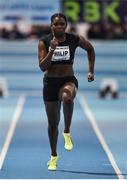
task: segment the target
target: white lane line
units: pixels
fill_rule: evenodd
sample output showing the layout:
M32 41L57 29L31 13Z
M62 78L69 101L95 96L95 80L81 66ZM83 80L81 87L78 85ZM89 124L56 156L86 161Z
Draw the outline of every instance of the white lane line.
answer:
M0 170L2 169L3 165L7 152L9 148L9 146L11 142L11 140L13 136L17 123L22 112L26 97L23 93L19 98L16 108L13 115L12 119L7 135L2 149L0 155Z
M83 110L87 117L94 131L104 150L107 155L109 160L112 165L112 168L113 166L115 172L116 172L117 177L120 179L124 179L124 177L121 172L116 162L115 161L115 160L111 151L106 143L106 142L99 128L95 118L92 113L87 103L83 94L84 93L78 93L77 96L77 98L79 101Z

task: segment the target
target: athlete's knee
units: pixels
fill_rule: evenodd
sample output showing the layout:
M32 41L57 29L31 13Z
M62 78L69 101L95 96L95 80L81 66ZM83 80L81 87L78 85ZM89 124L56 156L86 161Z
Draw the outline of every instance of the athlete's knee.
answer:
M64 87L64 88L62 92L62 100L66 102L70 102L73 101L74 98L76 93L75 90L76 89L72 86L68 86Z
M64 92L63 91L62 97L62 101L68 103L72 102L73 100L73 98L70 93Z

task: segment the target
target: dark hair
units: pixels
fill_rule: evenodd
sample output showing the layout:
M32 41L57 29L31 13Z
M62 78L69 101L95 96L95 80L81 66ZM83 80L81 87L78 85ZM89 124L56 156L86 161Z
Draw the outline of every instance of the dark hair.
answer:
M51 18L51 23L52 23L55 17L60 17L64 19L67 25L67 19L65 15L61 13L56 13L52 15Z

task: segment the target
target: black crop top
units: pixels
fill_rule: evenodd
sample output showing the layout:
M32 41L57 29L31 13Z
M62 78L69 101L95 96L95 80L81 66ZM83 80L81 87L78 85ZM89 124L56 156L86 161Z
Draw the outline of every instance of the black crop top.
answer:
M79 38L79 37L73 34L67 33L66 34L66 40L64 42L60 42L59 45L58 45L53 53L52 59L51 60L51 64L73 64L75 51L78 46ZM50 35L46 35L46 36L41 38L40 41L43 41L46 47L47 52L49 51L50 47L50 42L53 37L52 34L48 34Z

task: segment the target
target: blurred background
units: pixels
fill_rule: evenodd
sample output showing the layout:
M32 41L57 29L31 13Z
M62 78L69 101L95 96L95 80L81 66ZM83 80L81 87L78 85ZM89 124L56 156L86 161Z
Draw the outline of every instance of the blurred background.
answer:
M96 81L95 85L94 90L98 90L101 82L104 78L110 77L117 78L117 89L119 82L120 90L125 92L127 90L126 85L126 62L125 60L126 56L127 42L126 44L127 36L127 1L125 0L119 1L121 0L93 0L89 1L85 0L77 0L79 1L72 0L66 1L68 0L45 0L47 1L41 0L36 1L20 0L19 1L13 0L0 0L0 70L0 74L1 78L5 78L8 84L9 92L31 90L29 91L40 90L41 86L39 82L42 73L38 70L37 48L38 40L43 36L50 33L50 16L56 12L62 12L67 16L69 23L68 22L67 32L77 33L82 35L91 40L95 47L97 57L96 70ZM87 71L85 64L83 69L82 63L79 59L77 63L79 65L78 69L82 66L82 69L80 69L80 72L84 70ZM87 90L91 90L88 85L84 86L82 82L81 85L81 90L83 85L83 89ZM36 80L34 84L31 83L33 77ZM98 56L101 57L101 61L99 61ZM23 77L24 73L26 75L24 80ZM32 78L31 74L35 73ZM108 56L112 55L112 59ZM116 54L114 57L114 53Z
M123 1L117 0L118 1L110 0L90 0L92 1L80 0L76 1L70 0L69 1L65 0L54 0L56 1L48 0L45 3L43 0L39 0L36 2L33 0L29 1L21 0L17 1L13 0L0 0L0 12L1 10L0 19L0 38L6 40L14 40L21 39L19 40L30 39L38 39L44 35L50 32L50 16L55 12L62 12L68 17L69 23L68 31L77 32L86 36L91 39L112 40L126 40L127 36L127 16L126 12L127 6L126 0L121 0Z

